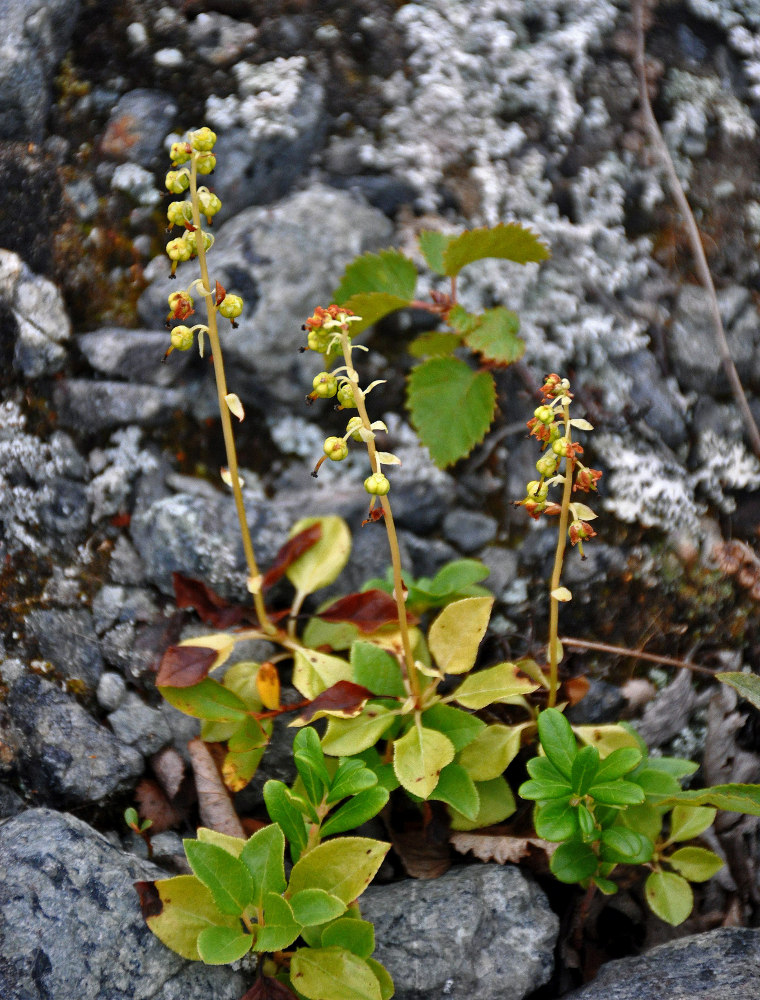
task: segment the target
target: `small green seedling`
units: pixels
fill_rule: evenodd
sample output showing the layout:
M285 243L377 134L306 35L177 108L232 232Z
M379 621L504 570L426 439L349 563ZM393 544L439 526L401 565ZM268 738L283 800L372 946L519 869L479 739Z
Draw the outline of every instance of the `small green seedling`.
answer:
M148 832L153 825L153 820L147 819L140 821L137 811L132 807L128 807L124 813L124 818L125 822L129 828L143 839L145 843L149 860L153 855L153 850L151 838Z

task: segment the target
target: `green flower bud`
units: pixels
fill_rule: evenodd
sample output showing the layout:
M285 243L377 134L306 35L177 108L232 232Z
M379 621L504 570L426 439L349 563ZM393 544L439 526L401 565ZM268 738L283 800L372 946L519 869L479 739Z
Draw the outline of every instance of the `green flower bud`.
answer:
M174 194L182 194L188 189L190 181L189 174L186 168L177 171L173 170L167 172L165 180L165 185L168 191Z
M240 316L243 310L243 301L241 297L234 294L228 293L218 306L218 310L221 315L226 318L232 320Z
M556 471L559 460L558 456L552 453L545 453L536 463L536 468L540 475L544 477L551 477L554 473Z
M554 418L554 412L550 406L545 405L541 405L534 410L534 415L541 423L548 424L552 422Z
M193 150L200 152L209 152L215 145L217 138L216 134L209 128L205 126L195 131L190 133L189 140Z
M170 224L176 226L183 226L187 223L192 223L192 205L190 201L174 201L169 204L167 211L167 219Z
M566 436L561 436L552 442L552 450L554 454L563 457L567 456L569 449L569 442Z
M330 337L325 331L319 330L309 330L307 341L309 349L322 353L327 353Z
M184 164L190 160L191 152L189 145L185 142L176 142L171 144L170 153L170 157L174 165L179 165Z
M546 499L548 495L548 486L537 481L532 481L527 484L526 496L533 500L542 501Z
M182 238L190 248L191 256L195 256L198 251L198 230L191 230L186 232ZM202 233L204 252L209 250L213 243L213 237L208 233Z
M183 325L178 325L171 330L171 341L172 347L180 351L186 351L193 345L194 339L194 335L191 329Z
M313 378L313 390L315 395L320 398L330 398L336 395L338 387L337 378L331 374L326 372L322 372Z
M348 451L347 443L341 438L332 436L326 439L323 446L323 449L326 456L333 461L340 461L346 458Z
M345 408L356 408L356 403L354 397L352 388L349 383L343 383L339 388L337 392L337 400L340 405Z
M209 174L215 169L216 163L216 158L214 154L209 152L206 152L198 154L196 162L196 169L199 174Z
M363 426L363 422L361 417L355 416L348 421L346 428L346 432L351 434L352 437L355 441L360 442L363 440L359 431Z
M170 259L175 262L181 262L189 260L194 252L188 243L185 236L173 239L166 244L166 252Z
M214 216L222 208L222 203L218 196L204 187L200 187L197 192L198 196L199 206L202 213L208 219Z
M383 473L375 473L364 480L364 488L370 494L376 496L386 496L390 490L390 483Z

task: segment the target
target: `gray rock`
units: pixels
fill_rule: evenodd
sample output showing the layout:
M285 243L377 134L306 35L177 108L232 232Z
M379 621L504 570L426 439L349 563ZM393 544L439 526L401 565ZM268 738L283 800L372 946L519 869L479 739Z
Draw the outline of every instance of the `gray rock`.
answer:
M24 811L25 807L23 800L11 788L0 782L0 819L5 819L15 816Z
M7 0L3 5L3 43L0 49L0 131L5 142L13 140L39 143L44 139L46 121L51 102L52 78L59 62L68 46L79 11L79 0Z
M115 735L120 742L134 747L145 757L157 752L172 741L172 732L160 710L151 708L135 693L131 691L117 709L109 714L108 720Z
M117 623L148 622L158 617L158 610L149 592L143 589L106 585L93 597L92 610L95 630L99 635Z
M301 356L297 350L306 344L302 326L317 304L328 305L333 289L346 264L358 254L389 244L392 229L386 217L346 194L316 185L269 208L251 208L241 212L220 228L208 262L212 280L219 280L228 291L243 295L246 305L237 330L225 326L221 332L227 368L240 374L229 379L230 387L244 401L260 407L268 402L301 410L315 374L315 360L307 353ZM139 312L146 326L165 316L167 293L185 287L197 277L197 266L192 262L177 269L178 282L168 282L168 261L159 259L145 270L148 276L159 275L139 300Z
M432 1000L443 996L455 1000L520 1000L548 981L553 971L553 952L560 923L539 887L516 867L488 864L452 869L439 879L410 881L382 887L370 887L361 899L362 915L375 924L377 946L375 957L385 965L395 980L397 1000Z
M165 875L156 866L123 853L81 820L45 809L33 809L0 825L0 995L6 1000L62 1000L184 1000L188 997L202 997L206 1000L238 1000L248 984L242 975L226 967L211 967L186 961L163 946L152 934L143 920L133 883L137 880L154 880Z
M168 421L175 410L184 408L185 394L178 389L167 389L149 385L134 385L110 381L97 381L80 378L72 378L57 382L53 389L53 404L58 413L60 424L87 434L105 431L129 424L138 424L143 427L152 427Z
M194 50L200 57L213 66L226 67L238 60L246 49L255 39L257 32L253 25L242 22L217 12L200 12L188 26L188 34Z
M133 542L143 561L148 579L166 594L173 594L172 573L176 571L203 581L223 596L248 597L245 587L246 571L238 521L232 497L219 494L214 500L187 494L177 494L159 500L149 506L136 509L130 525ZM283 511L249 495L246 502L248 518L257 559L262 567L267 566L286 539L290 524Z
M35 378L56 373L62 368L66 358L65 345L70 338L71 326L60 292L51 281L33 273L16 253L0 249L0 298L10 311L15 323L14 368L26 378Z
M74 341L94 370L110 378L121 379L134 383L167 387L180 381L195 358L195 351L184 352L174 351L165 364L161 361L169 345L169 333L152 330L139 330L114 327L105 327L96 331L77 336ZM164 309L164 316L154 316L157 325L164 320L169 306Z
M109 571L111 578L116 584L129 585L136 585L142 582L144 578L144 573L140 558L130 543L124 536L120 535L117 539L113 548L109 565Z
M84 609L58 610L33 609L25 616L28 633L36 639L41 656L50 661L63 678L81 680L91 691L96 688L103 669L103 662L91 614Z
M699 392L707 392L713 395L727 393L728 383L719 360L707 292L701 287L688 285L683 287L679 295L668 340L668 348L675 373L681 388ZM749 292L737 286L731 286L717 293L731 355L741 379L751 384L755 378L754 363L755 356L760 347L760 327L754 309L742 311L742 307L748 304Z
M18 772L29 787L34 789L40 800L58 806L73 805L101 801L113 792L122 790L143 772L143 758L138 752L118 741L111 732L98 724L87 711L70 696L38 677L30 674L13 685L8 697L8 705L14 726L19 735Z
M124 699L126 692L126 685L124 680L121 675L110 671L103 673L98 684L96 695L99 704L104 708L110 711L116 710Z
M127 93L121 98L111 112L100 146L102 153L113 159L135 163L148 167L161 151L164 139L173 125L178 109L172 97L159 91L145 88L138 88Z
M232 68L237 84L237 93L221 99L212 95L207 101L206 120L220 133L215 149L220 169L214 177L214 189L224 204L220 219L226 219L251 205L271 203L284 196L298 177L308 168L311 156L321 147L325 129L324 88L308 69L305 56L294 56L259 65L242 60Z
M484 546L495 540L499 528L495 518L483 513L461 509L451 510L443 519L443 532L447 539L454 544L464 553L469 555L476 552Z
M663 1000L725 1000L756 1000L760 978L760 930L747 928L722 928L708 932L684 938L658 946L642 956L614 961L604 965L593 982L564 996L564 1000Z
M614 364L631 379L630 395L633 413L641 418L652 430L656 431L667 446L675 449L686 441L685 402L672 384L663 377L655 358L649 351L641 350L617 359Z

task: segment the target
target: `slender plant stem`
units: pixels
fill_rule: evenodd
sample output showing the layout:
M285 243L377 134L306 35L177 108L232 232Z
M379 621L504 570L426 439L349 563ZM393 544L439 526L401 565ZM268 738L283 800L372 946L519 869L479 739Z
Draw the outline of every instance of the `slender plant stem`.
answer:
M550 586L549 653L550 675L550 685L548 699L548 707L554 707L556 703L558 682L559 644L558 636L559 602L553 593L560 585L566 542L573 474L573 460L571 455L565 458L563 490L554 563ZM564 435L568 442L572 441L569 408L569 400L563 402Z
M381 496L380 500L384 514L384 518L391 556L394 584L394 597L397 608L399 627L404 654L404 664L412 695L419 700L420 688L412 650L408 626L401 567L401 560L397 535L390 502L387 496ZM366 407L364 395L358 388L358 376L352 364L351 347L347 330L342 327L340 336L343 356L358 412L365 429L371 433L371 426ZM373 436L366 441L372 473L381 472Z
M691 247L698 277L708 294L718 354L737 406L741 414L751 446L755 454L760 458L760 432L751 411L729 348L721 316L715 288L698 228L691 208L677 173L669 150L654 115L649 97L646 75L644 41L643 12L644 0L633 0L633 11L635 42L635 65L638 79L641 108L652 144L664 167L672 193L683 219Z
M591 650L606 653L617 656L632 658L663 665L687 669L693 672L713 677L720 671L701 666L684 660L598 642L581 640L570 637L561 637L560 642L565 646L573 648Z
M238 462L230 413L226 400L228 392L226 383L221 345L218 333L216 307L209 277L202 231L200 208L197 193L197 155L194 151L191 159L190 186L193 220L197 236L197 255L203 284L202 292L206 305L209 338L211 347L221 421L231 483L249 577L253 582L253 599L260 625L267 633L273 633L275 629L267 614L260 586L260 574L254 552L246 515L238 471Z

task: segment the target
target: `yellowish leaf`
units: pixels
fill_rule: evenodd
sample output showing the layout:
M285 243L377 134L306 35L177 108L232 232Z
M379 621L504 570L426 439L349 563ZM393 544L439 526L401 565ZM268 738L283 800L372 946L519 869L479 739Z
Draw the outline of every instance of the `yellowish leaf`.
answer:
M430 651L438 665L444 673L460 674L469 671L475 663L479 646L487 630L494 599L490 597L472 597L460 600L447 605L431 626L428 637L428 643Z
M242 422L245 415L243 406L238 396L234 393L229 393L224 397L227 405L231 413L235 416Z
M280 706L280 684L278 672L274 664L269 661L262 663L256 675L256 685L259 696L264 707L270 710L277 710Z

